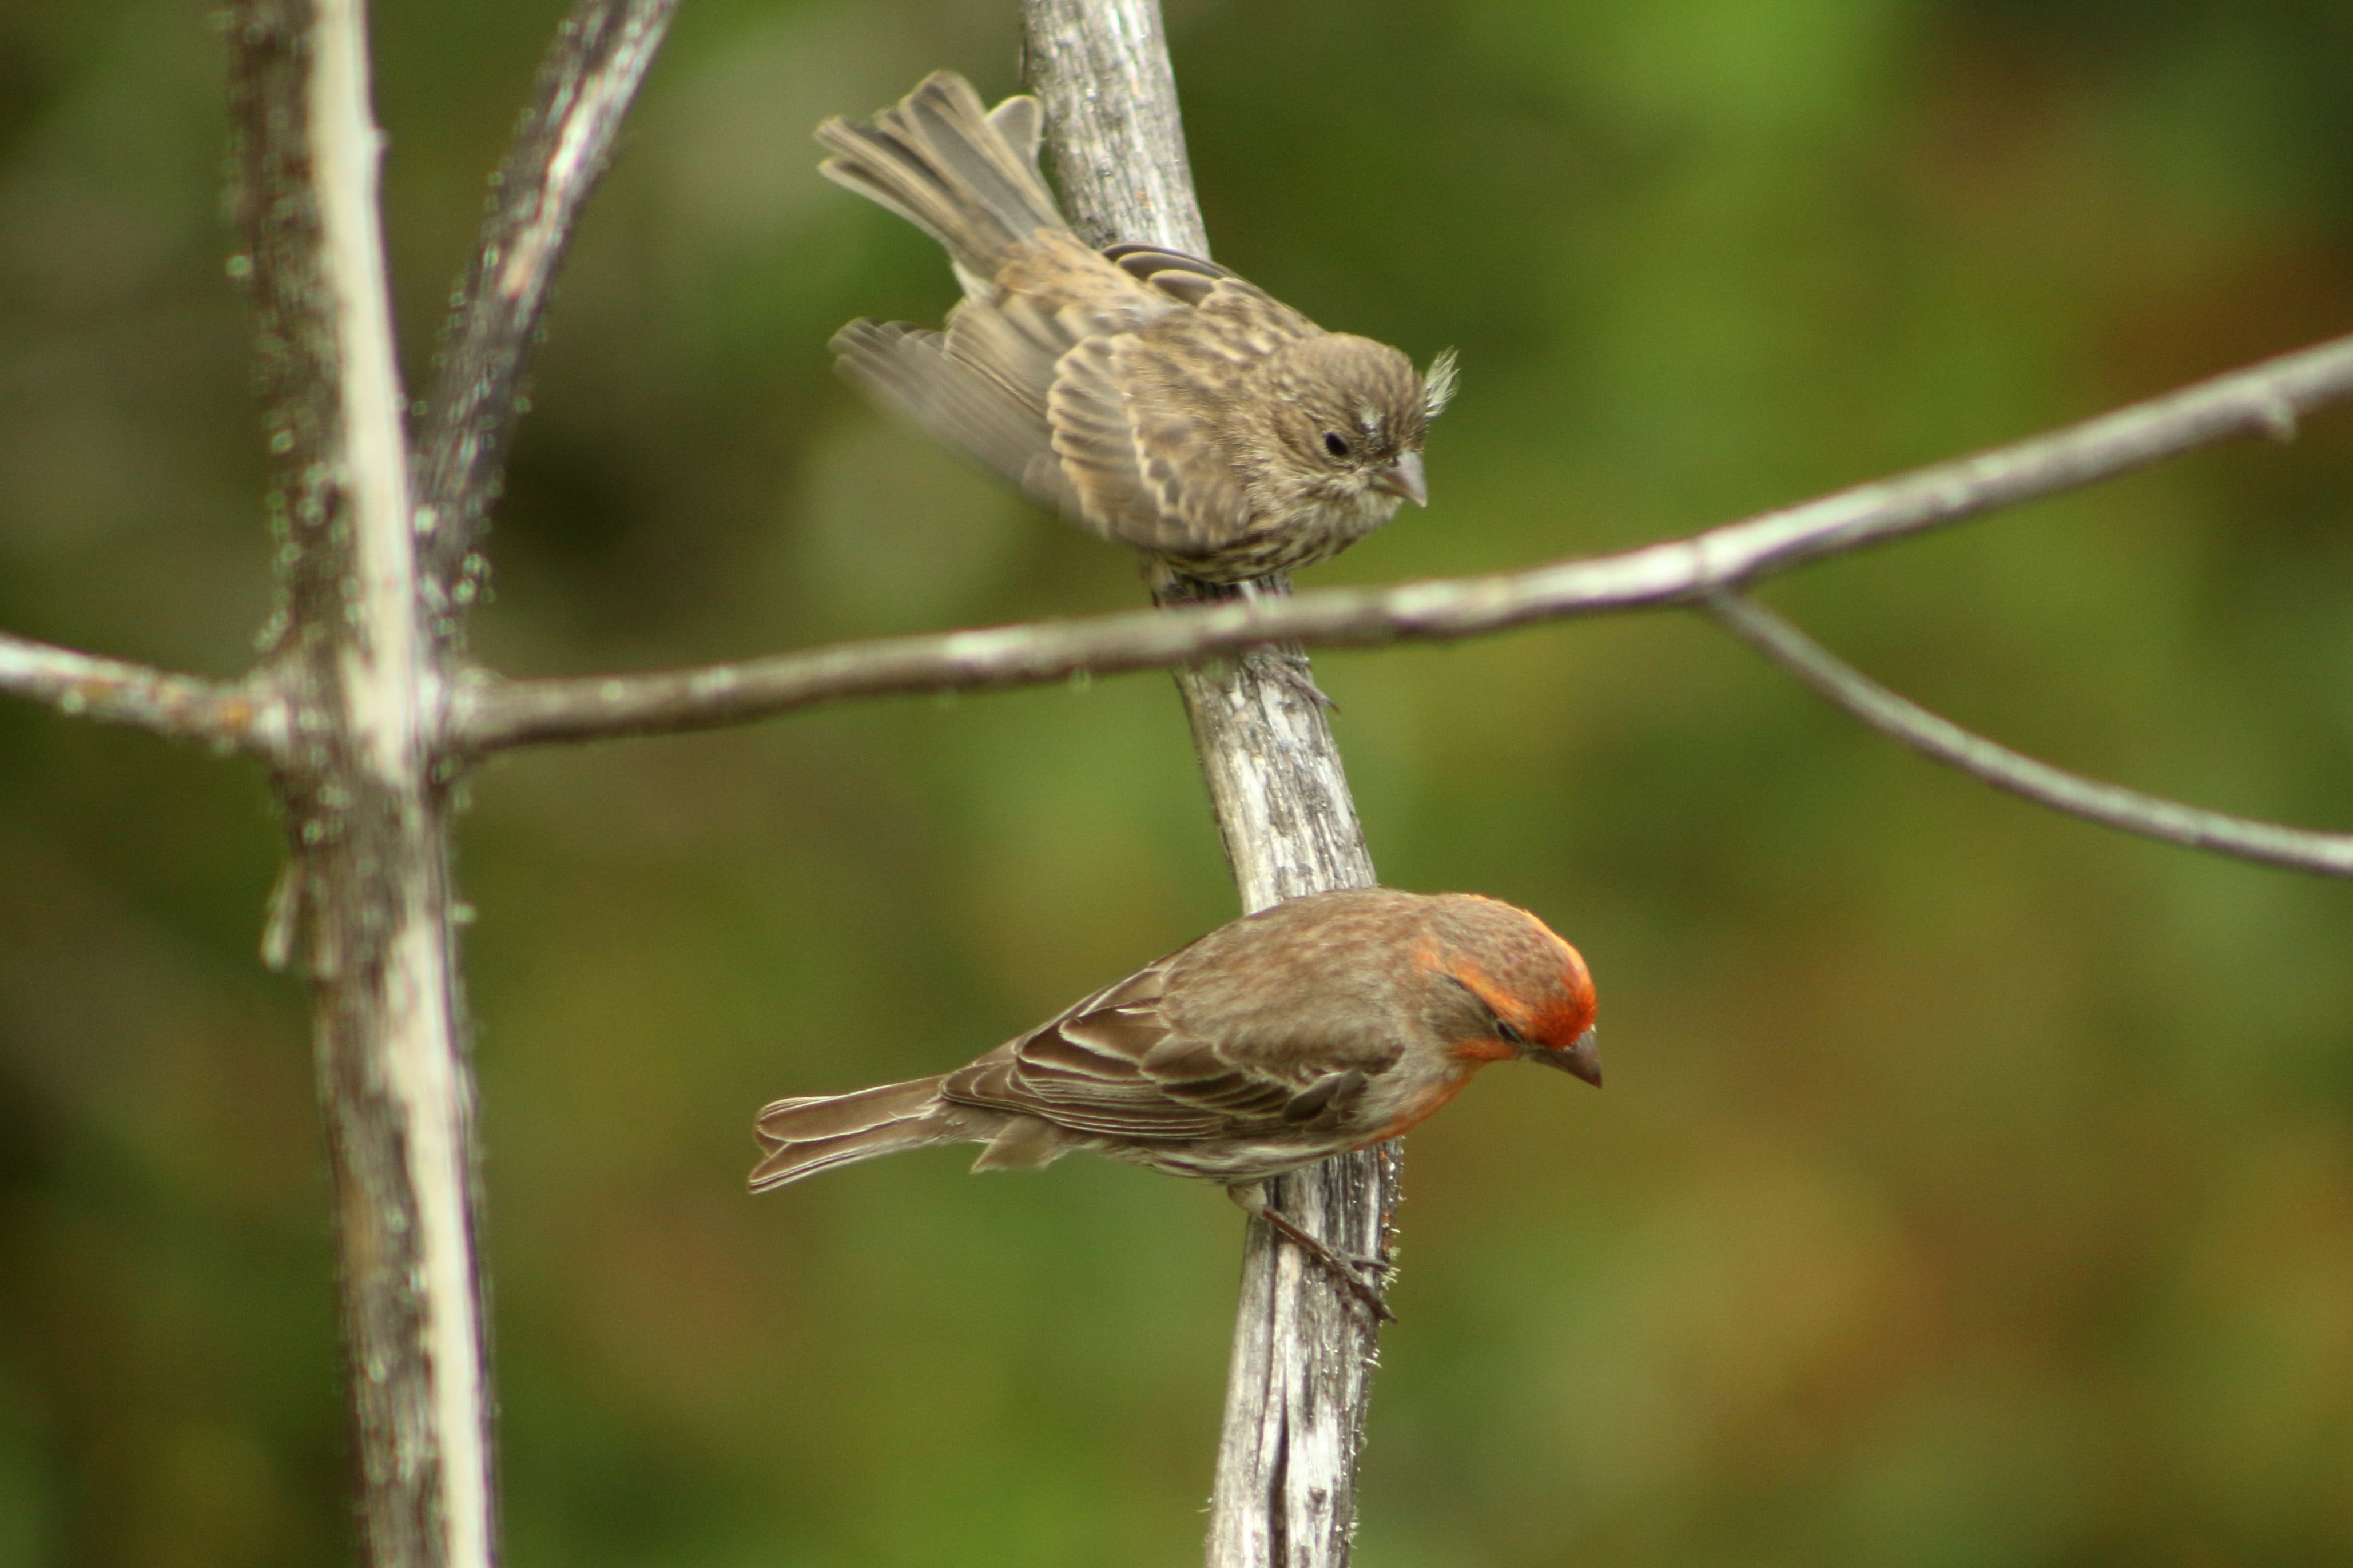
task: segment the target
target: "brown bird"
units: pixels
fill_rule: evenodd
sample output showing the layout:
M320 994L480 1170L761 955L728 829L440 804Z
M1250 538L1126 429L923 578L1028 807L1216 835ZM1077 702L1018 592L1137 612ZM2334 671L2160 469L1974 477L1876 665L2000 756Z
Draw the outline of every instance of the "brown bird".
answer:
M1222 926L953 1072L837 1096L779 1100L761 1110L754 1131L765 1154L749 1178L756 1194L837 1166L903 1150L967 1141L986 1144L973 1168L1029 1170L1078 1149L1226 1185L1236 1200L1330 1267L1378 1313L1380 1299L1340 1258L1264 1204L1264 1179L1404 1132L1449 1101L1482 1066L1509 1058L1543 1062L1599 1085L1591 980L1578 952L1527 911L1479 896L1362 889L1300 897Z
M1361 337L1329 332L1219 266L1154 247L1124 243L1100 254L1077 238L1036 165L1041 115L1036 100L1014 96L987 112L962 77L941 71L868 124L830 118L818 129L827 176L910 220L945 247L965 293L941 331L858 320L831 341L843 374L878 401L1089 530L1135 547L1162 573L1230 584L1324 561L1388 521L1404 499L1426 505L1423 435L1456 387L1452 351L1439 354L1425 379L1398 350Z

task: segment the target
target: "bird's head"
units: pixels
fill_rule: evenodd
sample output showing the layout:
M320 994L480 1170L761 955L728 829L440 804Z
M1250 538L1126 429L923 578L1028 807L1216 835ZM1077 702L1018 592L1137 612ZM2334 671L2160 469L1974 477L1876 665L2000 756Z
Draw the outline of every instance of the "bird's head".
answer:
M1429 497L1421 450L1429 424L1453 395L1457 374L1451 349L1436 357L1426 378L1400 351L1366 338L1333 332L1301 341L1282 352L1269 378L1270 477L1302 498L1330 505L1369 507L1385 519L1404 500L1424 507Z
M1556 1067L1599 1087L1603 1079L1594 1033L1596 998L1588 971L1579 952L1531 913L1477 895L1451 895L1439 901L1419 959L1440 984L1444 1032L1454 1040L1452 1055L1472 1063L1516 1058Z

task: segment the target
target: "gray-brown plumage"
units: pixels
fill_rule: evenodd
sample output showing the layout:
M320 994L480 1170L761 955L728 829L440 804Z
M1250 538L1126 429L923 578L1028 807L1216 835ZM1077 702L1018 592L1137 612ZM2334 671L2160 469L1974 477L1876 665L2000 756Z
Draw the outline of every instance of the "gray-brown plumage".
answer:
M1225 1185L1235 1200L1323 1263L1379 1317L1388 1315L1378 1289L1356 1267L1377 1261L1345 1258L1266 1204L1265 1178L1401 1133L1445 1104L1484 1064L1514 1058L1541 1062L1599 1084L1591 982L1579 954L1530 913L1482 897L1361 889L1300 897L1225 925L951 1073L839 1095L777 1100L762 1109L754 1126L764 1156L749 1179L756 1194L833 1167L903 1150L966 1141L985 1143L974 1169L1034 1169L1080 1149Z
M1072 1151L1088 1150L1177 1174L1242 1185L1402 1131L1440 1107L1484 1064L1514 1058L1541 1061L1598 1082L1591 983L1578 953L1529 912L1480 896L1363 889L1300 897L1230 923L1077 1003L1044 1024L947 1074L838 1096L778 1100L761 1110L754 1128L765 1154L749 1184L761 1192L839 1164L938 1142L984 1142L974 1169L1036 1169Z
M1456 375L1451 350L1423 377L1399 351L1361 337L1332 333L1214 263L1143 245L1121 245L1098 254L1071 233L1036 167L1040 115L1035 100L1017 96L987 111L963 78L942 71L867 124L832 118L819 127L827 176L907 218L945 246L965 293L940 332L900 323L850 322L832 341L843 374L884 405L999 473L1038 501L1192 578L1230 584L1324 560L1388 521L1403 500L1427 503L1421 449L1427 426L1452 395Z

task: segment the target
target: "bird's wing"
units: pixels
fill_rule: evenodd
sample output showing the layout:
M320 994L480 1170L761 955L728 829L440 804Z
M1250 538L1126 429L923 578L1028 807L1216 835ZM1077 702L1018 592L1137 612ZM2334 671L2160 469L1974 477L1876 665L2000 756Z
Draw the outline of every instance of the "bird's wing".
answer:
M1134 360L1140 344L1131 333L1082 341L1060 361L1047 404L1052 449L1080 505L1079 519L1094 531L1142 549L1179 553L1205 550L1238 531L1248 508L1198 417L1133 395Z
M1256 368L1287 344L1320 331L1306 317L1212 263L1152 247L1124 245L1106 253L1124 272L1187 309L1171 309L1131 331L1080 342L1059 362L1046 405L1053 446L1091 527L1134 545L1180 558L1217 553L1253 532L1253 508L1227 442L1217 438L1238 398L1253 393Z
M900 323L853 321L830 342L840 373L872 399L944 443L979 461L1042 503L1069 513L1079 505L1049 444L1040 402L973 356L954 352L972 308L966 305L952 317L948 335ZM1009 328L997 335L1018 342Z
M1166 958L1080 1002L1065 1013L946 1078L941 1091L950 1100L1029 1114L1074 1131L1141 1139L1187 1139L1254 1127L1275 1127L1309 1121L1344 1106L1365 1084L1362 1071L1283 1073L1240 1064L1206 1044L1174 1033L1160 1012L1167 963Z
M1180 330L1187 310L1165 319L1147 333L1125 333L1082 342L1061 359L1047 402L1053 449L1089 527L1134 546L1180 557L1212 553L1248 533L1252 513L1249 498L1224 447L1212 434L1211 416L1232 399L1236 388L1218 383L1232 366L1215 353L1200 354L1192 343L1199 334Z
M1217 281L1239 279L1228 269L1199 258L1143 243L1124 243L1108 247L1101 254L1139 281L1157 289L1189 305L1198 305Z
M1083 341L1111 337L1183 309L1176 299L1113 265L1067 234L1041 233L1005 252L996 279L966 279L969 296L950 312L944 333L897 323L851 322L831 342L841 374L874 399L944 443L980 461L1039 502L1084 523L1093 523L1054 453L1048 426L1048 401L1059 362Z
M1133 279L1190 307L1194 311L1156 318L1164 333L1187 342L1202 360L1238 365L1264 360L1287 344L1323 331L1311 320L1223 267L1183 253L1138 244L1123 244L1102 253Z

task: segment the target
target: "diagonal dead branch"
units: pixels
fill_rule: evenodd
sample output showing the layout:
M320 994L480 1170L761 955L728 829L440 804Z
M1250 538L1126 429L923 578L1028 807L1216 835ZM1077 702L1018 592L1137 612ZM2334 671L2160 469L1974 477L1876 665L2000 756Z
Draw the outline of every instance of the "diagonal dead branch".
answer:
M66 714L134 726L168 738L203 742L225 752L242 752L272 761L282 757L294 728L290 704L265 676L258 674L237 681L218 681L80 653L0 633L0 690L53 707Z
M2091 484L2234 436L2286 436L2299 416L2353 395L2353 336L2270 360L2046 435L1672 541L1618 553L1485 576L1411 583L1383 589L1331 589L1238 604L877 639L682 671L507 683L478 679L458 692L451 724L455 749L473 757L517 745L680 731L744 722L840 699L1037 684L1071 677L1167 667L1281 640L1330 647L1465 637L1543 621L1687 603L1809 563Z
M533 95L493 182L493 197L474 259L459 289L416 461L414 498L426 605L438 638L453 638L461 610L479 594L484 563L476 551L499 488L519 410L518 396L561 264L581 209L607 167L620 126L662 40L678 0L577 0L540 66Z
M1790 623L1746 596L1726 593L1706 600L1706 610L1732 631L1820 694L1862 722L1936 761L2032 802L2128 833L2265 864L2331 876L2353 878L2353 835L2321 833L2213 812L2085 778L2023 755L1965 729L1873 682L1817 644Z

